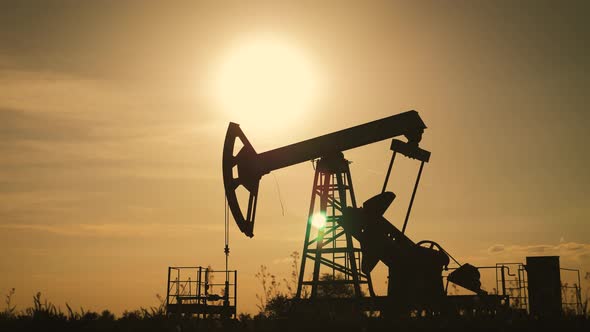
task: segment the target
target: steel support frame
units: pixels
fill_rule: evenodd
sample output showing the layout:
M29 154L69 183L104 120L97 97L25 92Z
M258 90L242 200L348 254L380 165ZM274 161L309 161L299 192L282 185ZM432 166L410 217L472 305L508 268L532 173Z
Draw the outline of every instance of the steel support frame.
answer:
M346 159L342 158L339 165L333 169L319 167L321 160L317 162L318 166L315 171L309 211L297 287L296 298L303 298L303 286L311 286L310 298L316 298L318 294L318 289L320 285L349 283L353 287L355 299L362 297L361 285L366 284L370 294L374 296L371 277L361 272L359 268L360 264L360 248L356 248L351 236L345 233L336 220L340 218L342 207L349 203L356 208L356 201L350 172L349 163ZM317 230L317 234L312 235L312 221L315 213L322 213L326 218L326 225ZM344 275L344 280L320 280L321 266L328 268L335 277L336 271ZM313 262L313 268L311 280L306 280L305 275L306 264L308 259ZM319 211L316 211L316 202L319 198ZM351 202L346 202L349 195ZM339 257L338 254L345 254Z

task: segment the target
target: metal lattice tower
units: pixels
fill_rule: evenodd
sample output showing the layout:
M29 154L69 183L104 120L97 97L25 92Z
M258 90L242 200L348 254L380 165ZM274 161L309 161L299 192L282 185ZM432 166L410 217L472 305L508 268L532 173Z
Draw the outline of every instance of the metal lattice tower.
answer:
M301 261L296 298L305 297L304 286L311 286L310 298L318 298L318 290L351 285L353 289L355 297L362 297L361 286L366 285L371 296L374 296L370 275L366 275L360 270L361 260L361 251L358 244L354 242L350 234L346 234L337 221L341 218L342 208L348 205L356 207L356 203L348 161L344 158L341 152L336 155L324 157L318 160L316 164L311 200ZM305 278L305 272L308 261L313 265L311 280ZM332 278L321 278L324 274L329 274ZM319 200L319 209L316 209L316 204Z

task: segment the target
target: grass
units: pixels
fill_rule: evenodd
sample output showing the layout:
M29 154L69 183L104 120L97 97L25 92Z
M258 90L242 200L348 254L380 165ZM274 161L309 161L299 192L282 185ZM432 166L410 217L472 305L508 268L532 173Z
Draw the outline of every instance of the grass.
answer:
M259 314L253 316L246 314L239 314L237 319L228 320L212 319L199 319L187 317L172 317L166 315L165 299L157 295L158 305L124 312L118 317L108 309L101 312L72 308L67 302L65 312L38 293L32 297L32 306L19 311L12 302L16 289L10 289L5 297L4 309L0 313L0 332L41 331L147 331L172 331L176 332L191 331L306 331L310 330L337 331L413 331L432 330L457 332L464 331L590 331L590 321L588 317L588 289L582 302L584 315L574 315L567 311L561 319L552 321L532 319L526 316L516 315L474 317L470 316L411 318L388 320L376 317L362 317L349 314L334 315L312 318L285 318L284 312L294 294L298 275L298 253L294 252L291 256L292 260L292 272L289 278L279 279L262 266L256 276L262 287L262 295L257 294ZM328 292L349 293L349 289L332 289ZM590 272L584 278L590 281Z
M590 331L590 322L586 317L576 316L566 316L560 320L548 321L533 320L526 317L446 317L412 318L393 320L347 315L309 319L291 319L261 314L254 316L240 314L238 319L228 320L168 317L165 312L164 301L159 297L160 305L125 312L119 317L107 310L98 313L81 308L76 311L67 303L65 312L38 293L32 297L32 305L24 310L18 311L12 303L12 297L15 292L12 288L5 298L5 308L0 313L0 331L97 331L172 331L176 332L191 331L305 331L309 330L362 331L415 331L428 330L451 331L475 331L479 330L492 331L543 331L547 330L564 331Z

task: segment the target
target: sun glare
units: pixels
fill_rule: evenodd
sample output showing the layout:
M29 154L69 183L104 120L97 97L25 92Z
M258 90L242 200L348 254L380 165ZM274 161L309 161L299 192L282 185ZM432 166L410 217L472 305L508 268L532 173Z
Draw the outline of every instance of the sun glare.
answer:
M215 96L221 106L228 114L231 121L257 128L282 127L298 119L310 109L317 94L318 82L314 71L305 54L299 49L276 39L261 38L254 40L244 41L229 49L219 68L214 84Z
M321 214L322 213L317 213L312 216L311 219L312 227L313 225L316 229L320 229L326 226L326 219L325 215Z

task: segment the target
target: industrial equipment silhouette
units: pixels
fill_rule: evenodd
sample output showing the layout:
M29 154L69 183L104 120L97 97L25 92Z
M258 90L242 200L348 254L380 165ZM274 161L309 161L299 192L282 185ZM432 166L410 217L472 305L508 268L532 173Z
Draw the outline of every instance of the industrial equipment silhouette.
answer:
M168 307L173 311L207 315L207 310L236 316L236 273L230 283L227 259L229 254L228 237L229 210L240 230L249 237L253 237L260 179L269 172L310 160L316 165L295 301L300 308L312 308L312 313L327 306L345 308L347 312L379 311L384 316L406 315L410 312L440 314L453 311L498 313L507 310L511 303L527 310L529 296L531 313L540 316L556 316L561 306L560 270L577 271L579 284L579 271L560 268L558 257L527 258L527 265L517 264L518 275L509 273L513 263L501 263L483 268L496 269L497 292L489 294L481 288L479 268L469 264L460 264L438 243L428 240L413 242L405 233L424 166L430 159L431 153L419 147L426 126L415 110L403 113L261 153L257 153L237 123L229 123L223 149L222 169L226 200L226 271L225 294L220 297L206 293L184 296L178 292L178 284L169 279L167 300L173 298L176 302ZM343 151L373 143L392 138L390 149L393 151L381 192L363 203L362 207L357 206L348 160L344 158ZM387 187L397 154L417 160L420 165L401 231L383 216L396 197ZM389 268L387 296L377 296L372 288L371 272L380 260ZM337 284L350 286L353 291L351 298L326 298L320 290ZM474 295L449 295L447 291L450 282L474 293ZM241 205L237 192L242 187L247 193L247 204ZM207 301L223 300L223 304L208 308ZM517 287L511 287L505 282L514 276ZM327 270L334 278L320 278ZM404 136L408 141L397 140L397 136ZM458 267L448 267L452 260ZM182 301L188 301L192 306L184 306ZM312 291L304 292L304 287L310 287ZM308 261L313 268L307 271ZM233 284L233 297L229 294ZM532 282L527 284L527 274ZM529 264L531 271L525 273Z
M226 135L223 153L223 175L227 201L239 229L248 236L253 237L259 182L262 176L274 170L310 160L317 160L296 297L301 297L303 287L311 285L310 299L316 299L320 286L330 283L343 283L352 285L356 299L361 297L361 285L366 285L372 298L376 298L372 288L370 273L380 259L390 268L389 299L393 300L388 307L397 309L439 305L444 295L441 271L449 264L449 257L439 245L431 241L424 241L416 244L404 235L424 163L429 161L430 153L418 146L426 127L416 111L409 111L333 133L258 154L237 124L231 122ZM403 135L407 138L407 143L394 139L390 148L394 151L381 194L367 201L362 208L357 207L348 162L343 156L342 151ZM382 216L395 197L394 193L385 191L397 153L421 161L420 168L402 231L398 230ZM479 285L479 274L476 269L463 268L450 279L457 283L470 286ZM344 275L344 280L320 280L320 270L322 266ZM238 186L242 186L250 193L245 214L241 209L236 193ZM326 221L312 237L311 233L314 215L319 213ZM312 280L305 280L305 268L307 259L313 261ZM234 148L238 140L243 146L234 156ZM360 248L355 247L353 238L360 242ZM319 210L315 211L315 204L319 198ZM479 287L474 291L482 293Z

